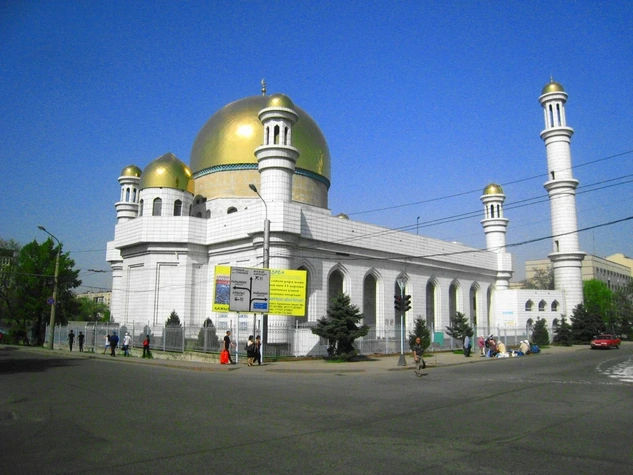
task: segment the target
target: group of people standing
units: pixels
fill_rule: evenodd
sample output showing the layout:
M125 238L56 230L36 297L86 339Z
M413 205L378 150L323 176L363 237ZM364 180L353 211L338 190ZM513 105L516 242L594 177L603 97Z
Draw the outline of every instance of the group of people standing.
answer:
M110 355L114 357L116 354L116 349L118 346L120 340L115 331L111 334L104 335L104 344L103 355L110 349ZM76 336L78 343L80 352L84 352L84 347L85 335L80 331L78 335L75 335L74 330L71 329L68 336L69 351L73 350L74 341ZM130 350L132 346L132 338L128 331L123 338L121 348L125 357L130 357ZM148 334L143 342L143 358L151 358L151 355L149 347L149 336Z
M256 363L261 366L261 338L258 334L256 337L250 335L246 346L247 360L248 366L252 366ZM231 349L236 348L236 344L231 340L231 331L227 330L223 340L224 342L223 352L228 361L224 362L221 356L221 363L226 364L235 364L231 356Z

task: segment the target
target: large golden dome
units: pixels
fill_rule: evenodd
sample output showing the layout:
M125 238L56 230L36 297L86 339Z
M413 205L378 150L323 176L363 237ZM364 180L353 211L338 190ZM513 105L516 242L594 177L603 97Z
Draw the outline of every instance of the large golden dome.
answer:
M167 153L149 163L142 172L139 187L142 190L148 188L172 188L193 193L194 189L194 185L191 172L188 166L171 153Z
M313 177L322 182L329 188L331 167L329 149L324 136L317 124L307 113L293 103L287 96L277 94L269 96L252 96L228 104L213 115L202 128L198 134L193 145L190 160L191 169L195 179L218 171L239 170L257 170L257 161L254 154L255 149L263 144L263 127L258 118L259 111L268 107L290 107L297 113L299 118L292 130L292 146L300 150L300 155L296 165L296 174Z

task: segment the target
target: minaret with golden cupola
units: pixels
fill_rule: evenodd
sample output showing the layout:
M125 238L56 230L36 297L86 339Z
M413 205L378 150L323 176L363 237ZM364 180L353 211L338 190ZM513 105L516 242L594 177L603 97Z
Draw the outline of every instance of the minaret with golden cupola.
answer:
M484 218L481 222L486 236L486 246L487 250L498 254L497 273L495 285L495 290L504 290L509 288L509 281L513 273L511 256L506 251L506 234L509 220L504 217L503 206L506 197L501 186L491 183L484 190L480 199L484 205Z
M126 166L122 171L118 180L121 186L121 193L120 200L115 205L117 216L117 222L126 221L137 217L139 208L139 189L140 177L142 172L140 168L134 165Z
M265 202L292 202L293 178L297 161L300 154L298 149L292 146L292 128L298 119L298 115L294 110L294 105L290 98L282 94L272 94L264 107L259 113L258 117L264 128L263 145L255 149L255 155L257 160L261 183L261 196Z
M552 80L543 88L539 101L543 108L545 128L540 135L546 146L548 173L548 181L543 185L549 194L553 243L553 251L549 256L553 266L555 286L557 290L561 290L565 296L566 307L563 312L570 316L575 307L583 302L583 291L581 265L585 255L579 247L575 192L579 182L572 176L571 151L570 146L573 129L566 124L565 104L568 97L562 85Z

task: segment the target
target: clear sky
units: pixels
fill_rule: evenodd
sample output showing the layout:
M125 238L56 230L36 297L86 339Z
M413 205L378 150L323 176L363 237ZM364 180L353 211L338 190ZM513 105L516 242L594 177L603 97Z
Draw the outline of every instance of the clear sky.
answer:
M96 274L86 269L110 270L105 260L106 242L113 239L119 172L130 163L143 168L156 157L171 151L187 164L197 132L214 112L231 101L260 93L260 80L266 77L269 93L283 92L313 117L326 135L332 158L331 210L364 221L483 248L481 190L492 181L502 185L507 196L508 244L550 236L549 206L545 198L546 160L542 139L543 115L537 97L552 75L568 91L567 121L576 130L571 142L575 177L580 181L577 202L580 229L633 216L633 2L484 1L156 1L0 1L0 128L2 189L0 237L26 243L48 237L36 227L41 224L58 237L75 260L86 289L111 288L110 274ZM633 255L633 220L581 232L582 250L604 257L617 252ZM525 259L545 258L551 250L551 240L511 248L516 257L516 280L523 277ZM475 216L443 224L430 222L471 212Z

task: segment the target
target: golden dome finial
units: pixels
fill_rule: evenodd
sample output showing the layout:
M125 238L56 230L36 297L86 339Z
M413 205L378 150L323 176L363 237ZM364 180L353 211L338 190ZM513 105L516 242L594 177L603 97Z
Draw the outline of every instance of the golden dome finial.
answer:
M264 95L265 97L267 89L266 88L266 83L265 78L262 78L261 82L262 90L261 88L262 95Z

